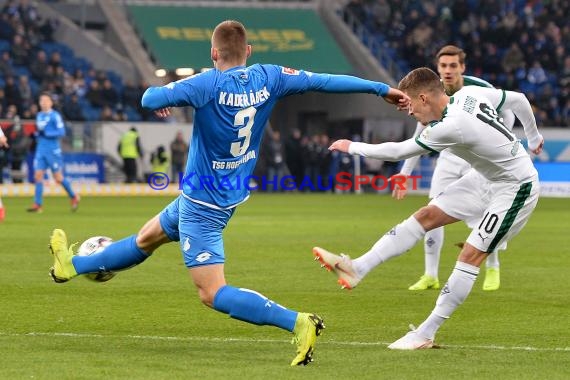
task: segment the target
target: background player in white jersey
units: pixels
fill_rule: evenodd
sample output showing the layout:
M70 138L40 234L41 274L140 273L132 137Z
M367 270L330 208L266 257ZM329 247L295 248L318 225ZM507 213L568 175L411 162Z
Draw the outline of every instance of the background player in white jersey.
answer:
M238 205L249 198L249 184L241 182L252 175L257 160L264 130L272 109L280 98L309 91L337 93L368 93L382 96L388 102L405 106L409 99L400 91L381 83L348 76L311 73L268 64L245 65L251 51L244 26L236 21L224 21L216 27L212 36L211 56L215 69L160 87L150 87L143 96L141 105L167 117L171 106L192 106L194 110L194 124L191 147L182 186L183 193L143 227L139 234L115 242L104 249L101 253L89 256L74 256L72 248L68 248L66 234L61 230L55 229L50 242L55 259L51 274L55 282L66 282L79 274L125 269L141 263L159 246L170 241L179 241L184 260L201 300L205 305L236 319L258 325L271 325L293 333L298 352L290 365L308 364L311 360L316 338L324 327L322 319L315 314L303 313L288 309L251 290L227 285L224 273L225 256L222 233Z
M7 139L1 127L0 130L0 148L8 148L8 144ZM5 209L0 196L0 222L2 222L5 218Z
M452 95L464 86L476 86L494 88L491 84L479 78L468 76L464 76L466 53L458 47L453 45L448 45L441 48L436 56L436 67L447 95ZM424 239L425 265L425 271L418 281L409 287L409 290L439 289L438 269L440 257L444 239L444 226L426 232ZM471 165L464 160L454 155L448 150L444 150L439 155L433 174L430 187L429 198L432 199L442 192L449 185L467 173L471 169ZM486 260L486 269L483 290L490 291L498 290L500 286L500 275L498 249L506 249L503 245L489 254ZM510 110L503 108L497 110L502 118L506 128L512 130L515 119L514 114ZM405 161L399 174L409 176L416 166L420 156L415 156ZM393 190L393 196L397 199L403 199L408 191L404 188L399 187ZM418 122L414 137L420 134L425 127L422 123ZM474 227L468 223L470 228Z
M478 224L474 227L460 253L454 269L438 298L435 307L429 317L418 327L390 345L391 349L409 350L433 347L435 335L440 326L467 297L478 275L480 266L490 252L519 233L528 220L537 203L539 191L538 175L529 156L515 135L504 126L496 110L498 104L503 103L514 112L523 125L533 152L539 154L543 145L543 138L538 132L530 104L523 94L470 86L462 88L451 97L447 96L436 73L427 68L420 68L412 71L402 79L398 87L411 97L409 113L424 124L430 124L419 136L400 143L369 144L340 140L333 143L329 149L385 160L398 160L431 151L438 152L447 149L472 164L473 170L446 188L442 194L384 235L368 252L354 260L345 255L338 256L318 247L313 250L314 255L326 268L334 271L344 288L354 288L368 272L381 263L404 253L416 244L429 230L478 215ZM473 182L483 175L485 181L479 186L473 186Z

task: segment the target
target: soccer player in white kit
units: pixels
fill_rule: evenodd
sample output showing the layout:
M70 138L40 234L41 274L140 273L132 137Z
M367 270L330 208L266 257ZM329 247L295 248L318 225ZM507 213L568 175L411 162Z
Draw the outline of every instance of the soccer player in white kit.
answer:
M378 159L395 161L422 154L428 151L438 152L446 149L470 163L473 169L448 187L445 191L380 238L368 252L353 260L347 255L336 255L318 247L313 248L313 253L323 266L334 272L343 288L353 288L376 266L409 250L430 230L478 215L478 221L464 244L451 275L442 289L432 312L423 323L390 345L389 349L412 350L434 347L435 334L443 323L468 296L478 275L480 266L490 252L519 233L527 222L538 201L539 191L538 175L528 154L514 134L504 126L496 110L499 104L512 110L522 123L529 142L529 148L536 154L541 152L544 141L537 128L530 104L522 93L468 86L463 88L450 97L445 92L437 74L428 68L420 68L412 71L402 79L398 87L411 98L409 113L424 124L429 124L418 137L398 143L369 144L340 140L334 142L329 149Z
M453 45L446 45L440 49L436 56L436 66L447 95L452 95L464 86L476 86L494 88L491 84L479 78L464 75L466 54L462 49ZM417 282L410 286L409 290L439 289L438 269L440 257L444 239L444 226L426 232L424 239L425 265L424 273ZM432 199L442 192L449 185L469 172L471 165L463 159L456 156L448 150L440 152L432 178L430 187L429 198ZM507 245L502 245L489 254L486 260L486 269L483 290L490 291L498 290L500 286L500 268L498 250L505 249ZM503 108L497 110L502 118L504 126L510 131L513 127L515 119L514 114L510 110ZM407 176L411 175L419 160L420 156L406 159L399 174ZM400 200L405 197L407 189L398 187L393 192L393 197ZM420 134L426 126L418 122L414 137ZM468 224L471 229L475 226Z

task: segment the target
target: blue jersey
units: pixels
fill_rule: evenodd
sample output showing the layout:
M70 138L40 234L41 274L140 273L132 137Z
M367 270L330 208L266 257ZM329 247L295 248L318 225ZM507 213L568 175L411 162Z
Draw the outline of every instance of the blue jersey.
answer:
M256 64L248 67L240 66L222 72L215 69L160 87L150 87L141 98L143 107L155 110L175 106L194 106L194 127L185 175L182 183L183 195L192 201L216 208L224 209L233 207L246 200L249 195L248 177L252 175L257 160L265 126L276 103L281 97L312 91L343 93L369 93L384 96L390 90L386 84L343 75L319 74L266 64Z
M47 112L39 112L36 117L37 139L36 152L41 153L57 153L61 150L59 142L59 139L65 135L65 127L61 115L55 109Z

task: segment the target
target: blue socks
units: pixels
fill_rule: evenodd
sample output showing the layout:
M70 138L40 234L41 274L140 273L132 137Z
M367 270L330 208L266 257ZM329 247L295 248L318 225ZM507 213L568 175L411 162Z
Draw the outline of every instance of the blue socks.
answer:
M227 285L219 289L214 298L213 307L216 310L229 315L233 318L258 325L270 325L279 327L292 332L294 328L298 313L285 308L254 291L247 289L234 287Z
M35 188L34 203L40 206L42 205L43 201L43 192L44 186L43 181L40 181L35 183ZM70 182L66 179L64 179L61 183L61 184L69 196L70 198L74 198L75 194L71 186Z
M44 186L42 181L35 183L35 188L34 203L39 206L41 206L43 202L43 190Z
M136 235L131 236L115 242L111 244L99 253L88 256L73 256L72 263L78 274L94 273L101 271L116 271L128 268L140 264L150 256L136 245Z
M73 192L70 182L66 179L62 179L64 180L61 182L61 186L62 185L69 196L70 198L74 198L75 196L74 190Z

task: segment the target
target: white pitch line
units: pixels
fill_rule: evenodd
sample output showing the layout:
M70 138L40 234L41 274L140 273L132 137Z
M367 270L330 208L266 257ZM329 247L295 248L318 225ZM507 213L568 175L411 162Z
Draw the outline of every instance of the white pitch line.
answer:
M187 337L165 336L129 335L108 335L66 332L56 333L43 332L15 333L0 332L0 336L27 337L41 336L54 337L83 338L121 338L145 340L180 341L226 342L277 343L284 343L288 342L287 340L267 339L229 338L203 337ZM570 347L559 347L547 348L527 346L511 346L489 345L443 345L442 348L492 350L515 351L557 352L570 352ZM318 344L323 345L358 346L387 346L391 343L381 342L367 342L347 341L321 340Z

